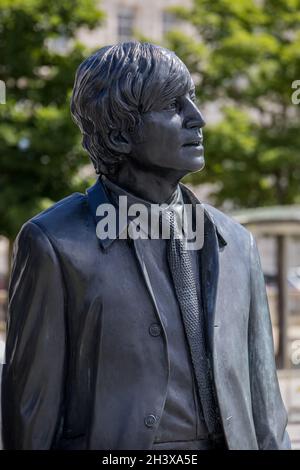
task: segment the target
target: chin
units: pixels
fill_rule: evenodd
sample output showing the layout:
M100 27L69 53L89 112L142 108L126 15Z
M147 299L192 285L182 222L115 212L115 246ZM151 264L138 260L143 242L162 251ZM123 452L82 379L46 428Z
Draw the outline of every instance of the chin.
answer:
M194 160L190 162L188 170L190 171L188 172L197 172L202 170L205 166L205 160L203 156L199 156L199 157L192 159Z

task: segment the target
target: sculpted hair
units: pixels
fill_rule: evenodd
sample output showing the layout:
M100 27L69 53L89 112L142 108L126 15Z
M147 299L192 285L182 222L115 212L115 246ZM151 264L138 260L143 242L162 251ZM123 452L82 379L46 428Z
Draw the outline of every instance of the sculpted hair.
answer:
M71 110L72 116L82 133L82 147L87 150L97 173L110 174L116 172L118 167L128 156L117 152L110 146L110 132L114 130L131 132L138 132L142 123L142 114L150 111L162 109L173 98L189 91L192 85L191 77L186 67L174 53L164 48L149 43L128 42L102 48L86 59L77 69L71 101Z

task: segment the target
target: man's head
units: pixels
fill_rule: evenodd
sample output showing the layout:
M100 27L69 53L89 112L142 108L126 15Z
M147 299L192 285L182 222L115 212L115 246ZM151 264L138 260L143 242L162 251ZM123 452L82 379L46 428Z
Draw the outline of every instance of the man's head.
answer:
M84 61L77 70L71 105L71 112L83 135L83 147L88 151L97 173L114 174L118 171L119 165L126 163L126 159L131 158L137 165L182 170L187 173L201 169L204 165L201 128L205 123L194 102L194 85L187 68L177 56L169 50L148 43L129 42L102 48Z

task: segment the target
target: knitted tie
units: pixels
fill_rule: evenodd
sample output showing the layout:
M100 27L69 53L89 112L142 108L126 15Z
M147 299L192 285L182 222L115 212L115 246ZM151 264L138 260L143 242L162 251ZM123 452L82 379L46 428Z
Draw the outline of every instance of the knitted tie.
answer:
M170 239L168 245L168 258L170 269L174 284L175 290L182 314L183 322L190 350L192 362L198 387L203 414L209 432L212 436L220 433L220 424L218 416L212 380L212 373L210 364L206 352L205 326L202 308L200 306L196 288L196 284L191 262L190 253L186 248L184 239L179 237L179 232L177 228L174 213L173 211L167 213L170 225Z

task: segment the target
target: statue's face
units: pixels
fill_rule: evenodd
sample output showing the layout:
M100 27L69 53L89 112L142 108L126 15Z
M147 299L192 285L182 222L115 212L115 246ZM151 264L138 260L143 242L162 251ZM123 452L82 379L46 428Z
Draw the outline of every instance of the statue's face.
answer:
M194 100L194 90L192 89L184 95L172 99L164 109L153 110L142 115L142 127L139 134L139 139L135 140L132 150L132 157L138 160L139 165L153 168L178 170L184 174L201 170L204 166L204 155L202 131L205 122Z

